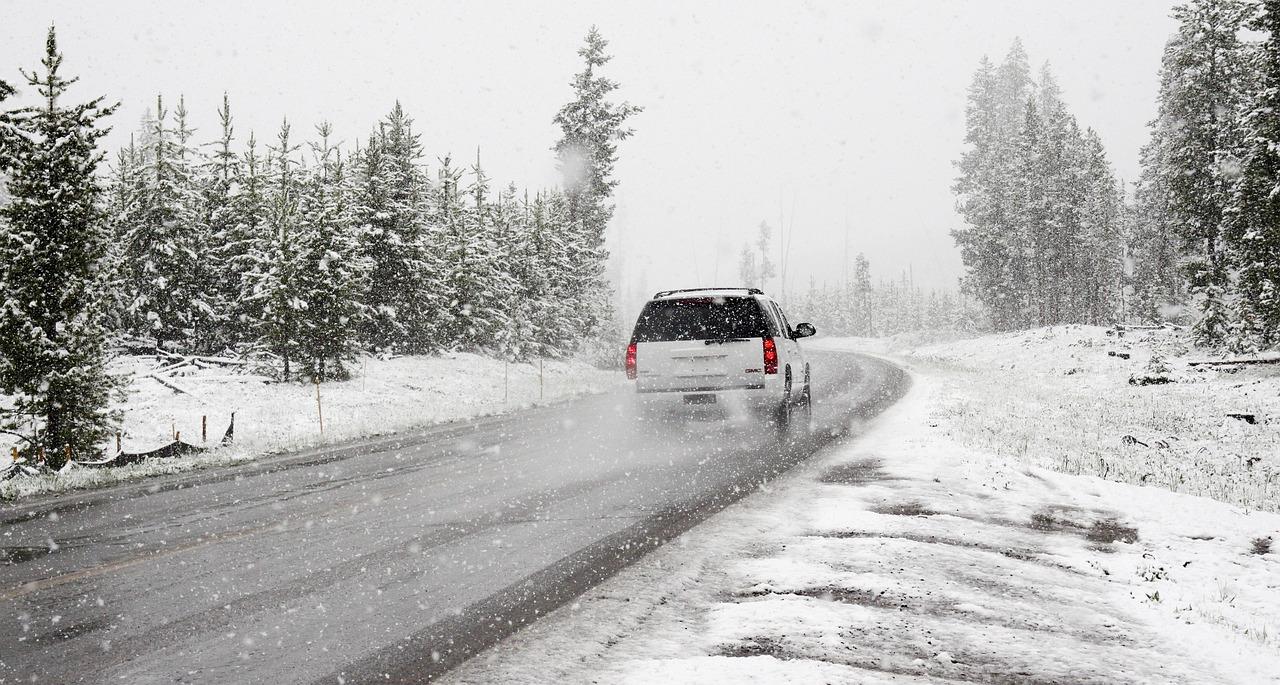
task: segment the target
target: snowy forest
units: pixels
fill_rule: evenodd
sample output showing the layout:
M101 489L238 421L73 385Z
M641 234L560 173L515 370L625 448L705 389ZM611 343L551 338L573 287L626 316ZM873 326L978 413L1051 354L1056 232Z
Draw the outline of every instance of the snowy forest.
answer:
M1280 344L1280 116L1280 1L1256 3L1243 0L1193 0L1174 10L1181 27L1165 46L1160 77L1159 110L1150 124L1151 139L1141 152L1142 173L1136 185L1130 225L1136 312L1150 319L1191 318L1197 343L1243 351L1273 348Z
M873 280L870 261L859 253L853 261L853 272L846 282L833 286L811 280L803 297L793 304L800 318L821 323L823 333L837 336L882 337L919 332L953 331L959 333L977 333L986 325L984 312L979 304L962 291L946 289L921 289L906 272L897 279Z
M0 174L7 192L0 199L0 386L15 402L3 412L7 431L40 419L30 441L56 454L89 452L113 433L110 396L122 381L106 373L106 363L119 349L145 347L171 353L261 357L270 361L280 380L328 381L346 378L350 362L361 352L422 353L460 349L514 360L571 355L613 326L603 234L611 217L617 143L632 134L625 121L640 108L608 100L619 85L601 75L607 43L593 27L579 52L584 68L572 78L573 98L558 112L547 112L562 133L553 150L564 181L560 188L529 190L494 183L484 171L480 152L464 163L446 155L429 165L411 115L396 103L358 144L343 147L329 124L300 127L287 119L267 137L236 130L231 97L223 96L217 135L201 137L190 128L184 100L158 97L127 148L112 155L98 146L116 106L104 97L73 105L66 92L75 79L63 74L55 31L50 27L41 68L17 82L0 81L0 102L25 94L33 104L0 111Z
M1016 42L1000 66L983 59L968 91L966 150L956 164L960 173L954 189L965 225L953 233L966 265L964 289L983 304L992 329L1007 330L1062 323L1169 322L1191 325L1198 344L1246 351L1273 348L1280 343L1280 124L1274 113L1280 105L1280 1L1192 0L1173 10L1179 29L1167 42L1162 60L1158 106L1141 159L1141 175L1126 194L1112 173L1099 137L1072 116L1047 65L1034 79L1024 47Z
M954 187L965 226L953 233L968 272L964 280L965 289L984 305L992 328L1006 330L1067 323L1105 323L1116 319L1122 309L1122 192L1108 164L1101 141L1093 129L1082 128L1070 111L1047 63L1033 80L1028 56L1020 42L1015 42L999 67L984 58L970 86L967 112L966 150L957 163L960 175Z

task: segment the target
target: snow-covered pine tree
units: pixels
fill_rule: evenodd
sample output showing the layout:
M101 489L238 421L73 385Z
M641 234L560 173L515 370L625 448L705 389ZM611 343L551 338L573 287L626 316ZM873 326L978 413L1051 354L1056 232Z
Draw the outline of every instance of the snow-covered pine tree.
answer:
M306 302L302 296L299 274L302 269L299 229L299 209L302 181L296 154L300 147L291 141L291 127L286 119L279 129L276 145L269 147L269 171L265 176L266 237L255 250L253 271L248 274L252 287L250 298L261 307L261 318L257 323L258 345L281 358L281 380L291 379L297 371L300 320L305 316Z
M135 333L153 338L158 346L171 349L201 349L204 342L197 337L210 329L217 316L213 294L207 291L208 279L203 253L208 246L207 234L202 220L201 198L195 183L195 153L187 144L191 132L168 127L162 99L157 96L157 108L144 170L138 174L137 201L123 220L127 231L124 268L127 272L130 327Z
M462 343L466 329L470 328L471 306L469 296L475 285L468 270L468 244L464 231L464 206L460 188L463 170L454 166L450 155L440 159L435 181L431 190L431 223L439 230L438 253L442 259L442 277L438 286L444 305L439 315L439 341L442 347L453 347Z
M1082 134L1046 64L1038 84L1031 81L1026 54L1017 41L999 69L984 58L970 86L965 149L957 163L960 174L953 188L965 225L952 232L967 270L961 288L983 304L998 331L1029 326L1100 320L1118 294L1118 196L1099 141ZM926 307L927 297L912 287L898 287L899 306Z
M509 184L498 195L497 200L490 208L496 262L507 280L505 291L497 293L501 308L506 318L504 327L494 335L493 346L495 350L503 359L519 360L528 358L531 352L529 344L533 338L527 301L533 272L539 267L528 240L527 212L517 199L518 190L514 184Z
M271 240L267 191L270 161L259 154L256 136L251 132L240 160L230 199L230 225L226 232L215 238L216 258L223 268L220 290L227 294L236 293L236 299L226 302L225 316L228 335L233 345L252 346L258 341L263 315L264 301L254 295L255 288L268 267L262 260L269 254L268 244Z
M1019 171L1016 166L1018 157L1017 143L1026 125L1026 108L1032 85L1027 57L1020 41L1015 41L1000 67L995 67L984 57L969 89L966 113L966 150L957 163L960 174L953 189L959 200L959 210L967 225L952 231L967 269L964 284L990 311L993 323L998 330L1008 330L1025 325L1029 272L1025 231L1017 217L1026 203L1015 186Z
M1238 296L1235 307L1236 329L1232 335L1232 346L1241 350L1280 346L1280 0L1263 0L1261 13L1249 26L1265 35L1253 63L1256 75L1253 97L1244 120L1241 174L1234 191L1232 216L1228 219L1228 233L1232 246L1231 260L1238 268Z
M1078 309L1070 321L1095 325L1109 324L1118 319L1124 267L1122 245L1123 202L1119 186L1113 174L1100 138L1091 127L1084 133L1080 164L1081 180L1083 184L1079 210L1080 227L1075 274L1069 274L1076 282L1075 294Z
M534 262L537 268L530 273L531 279L528 288L530 306L521 317L531 329L533 333L531 354L542 356L557 356L563 351L574 347L574 342L582 336L578 318L581 314L575 309L569 274L576 266L570 261L567 243L567 212L563 195L552 191L537 193L529 207L527 223L528 239L533 249Z
M60 467L68 451L74 456L90 456L112 432L116 419L108 408L115 383L106 372L107 346L104 322L107 305L102 263L109 237L101 204L103 192L96 171L103 158L96 145L107 132L100 122L116 109L99 98L78 105L63 105L67 89L77 79L63 77L55 32L51 26L46 39L43 73L24 74L43 99L42 104L5 112L0 127L6 134L0 157L11 201L0 209L0 387L14 398L13 412L4 417L11 428L22 428L34 417L41 427L28 446L43 448L52 467Z
M469 313L466 318L467 324L461 331L460 345L473 350L492 349L503 331L507 330L510 320L506 307L515 288L514 282L502 258L496 238L495 209L489 200L489 181L483 170L477 152L477 160L471 170L472 182L466 191L470 198L462 213L461 233L463 238L461 260L449 260L451 268L457 269L449 280L455 285L453 295Z
M1003 158L1001 151L1005 144L998 118L998 95L995 68L984 55L969 88L966 109L966 147L956 164L959 173L952 190L957 196L957 208L965 223L951 232L966 268L965 284L978 298L989 306L1001 329L1012 325L1005 306L1005 284L1002 277L1003 264L1009 260L1002 229L1008 223L1004 217L1005 206L1004 185L998 168Z
M628 119L641 112L642 108L626 103L613 103L609 97L620 85L597 72L612 59L606 52L608 43L593 25L586 36L585 45L577 52L584 60L584 69L575 75L572 83L574 98L559 110L552 121L560 127L561 137L554 147L563 181L570 228L586 242L581 248L592 257L592 261L578 264L578 274L591 292L603 292L607 287L604 278L604 264L608 255L604 249L605 231L614 211L610 198L619 182L612 176L617 159L617 143L633 135L634 131L626 125ZM596 299L606 309L586 315L588 320L602 323L611 316L608 295Z
M306 306L298 311L297 340L297 356L301 375L316 382L347 379L350 375L345 363L353 360L359 351L358 328L363 311L365 265L359 256L347 200L348 191L345 165L340 152L330 139L332 128L327 122L316 126L320 141L311 145L315 164L302 189L299 210L299 246L297 281L298 298Z
M432 250L438 249L430 222L428 201L430 189L425 170L420 163L422 152L419 136L412 131L412 121L398 102L355 159L355 186L352 203L363 255L370 263L369 286L365 299L370 315L364 326L363 339L372 348L419 352L433 351L443 347L439 331L441 303L439 262Z
M220 318L218 328L207 344L211 348L226 347L248 340L251 336L241 316L243 312L240 303L243 292L241 277L247 269L247 256L257 236L250 223L243 221L238 211L236 196L243 191L241 158L233 149L234 127L228 94L224 93L222 105L218 109L220 136L208 146L213 149L199 175L202 196L203 220L208 232L209 248L206 253L211 277L209 289Z
M136 210L141 190L140 176L144 168L141 155L131 134L129 146L117 151L116 162L111 168L105 188L107 225L110 236L105 263L104 275L108 283L108 329L114 333L128 331L130 327L128 307L131 301L129 295L131 283L128 270L127 251L130 218Z
M209 223L210 214L202 190L202 175L206 165L202 155L192 142L195 131L189 127L185 98L181 96L174 111L177 161L188 178L189 187L185 190L195 221L185 226L195 247L196 257L191 264L191 291L194 295L191 331L187 337L187 348L199 352L214 352L223 348L222 325L225 315L218 293L218 269L210 254L213 244Z
M1239 34L1253 7L1243 0L1191 0L1173 10L1180 27L1165 52L1158 115L1168 124L1161 129L1168 136L1164 148L1166 165L1162 181L1168 194L1170 219L1185 245L1189 288L1200 314L1193 330L1197 343L1218 344L1224 340L1229 326L1229 268L1222 236L1225 210L1238 173L1239 115L1243 108L1247 78L1247 50Z
M1045 276L1046 245L1040 239L1048 234L1049 213L1047 187L1048 179L1043 176L1045 165L1042 159L1043 147L1043 124L1035 98L1027 98L1024 104L1024 119L1012 152L1010 171L1013 175L1009 182L1011 189L1008 210L1011 223L1003 239L1009 258L1001 275L1005 283L1005 313L1015 328L1023 328L1041 324L1045 319L1040 296L1047 287Z
M1174 312L1181 310L1186 297L1184 280L1179 267L1183 252L1181 240L1173 221L1167 184L1169 164L1167 148L1172 138L1171 128L1177 124L1166 117L1159 116L1147 125L1151 130L1150 139L1140 152L1141 174L1134 187L1129 229L1126 240L1132 265L1131 283L1133 291L1131 312L1139 321L1152 322L1175 318ZM1167 66L1161 69L1161 83L1169 79ZM1165 65L1172 61L1166 55ZM1172 40L1166 52L1172 49Z
M869 261L863 253L858 253L855 259L853 280L851 285L856 315L852 323L851 334L856 336L875 337L879 334L875 328L872 312L872 294L873 285L871 277Z
M1079 249L1083 239L1080 213L1084 195L1083 142L1076 119L1068 111L1047 62L1042 69L1037 95L1038 110L1041 118L1042 132L1037 161L1043 183L1045 222L1029 228L1038 229L1030 238L1035 252L1037 317L1037 325L1054 325L1084 319L1081 307L1089 270L1095 266Z
M579 254L583 249L579 233L573 229L581 227L581 223L571 221L567 194L553 190L546 193L539 231L544 246L550 281L549 301L555 305L547 308L542 323L543 349L549 356L559 356L576 350L584 337L594 332L592 326L598 322L598 315L583 305L583 299L592 295L583 291L584 283L590 283L595 276L590 269L583 270L584 262Z

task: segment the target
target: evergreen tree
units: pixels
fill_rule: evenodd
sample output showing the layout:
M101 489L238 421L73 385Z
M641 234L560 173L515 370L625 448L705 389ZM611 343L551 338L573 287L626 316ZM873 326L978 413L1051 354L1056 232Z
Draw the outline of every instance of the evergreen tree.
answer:
M569 199L565 193L551 191L548 195L542 230L548 248L551 283L549 298L559 304L547 312L547 318L544 322L544 347L548 354L557 356L575 351L579 343L598 332L602 322L599 306L607 297L607 290L595 287L597 273L588 266L593 263L602 263L601 248L594 248L585 242L587 238L579 231L582 225L572 222Z
M580 280L589 293L605 293L604 269L607 253L604 249L605 230L614 210L610 199L618 183L613 174L617 158L617 143L634 134L625 122L643 109L625 102L618 104L608 99L620 85L597 72L612 58L605 51L608 44L594 26L588 32L585 45L577 52L585 62L584 69L573 78L574 99L560 109L553 121L561 128L561 137L554 147L560 172L563 178L568 222L572 232L584 242L582 246L590 260L577 264ZM591 326L608 318L608 301L606 297L596 298L601 309L586 316Z
M324 122L316 128L321 140L311 146L316 164L302 191L299 211L298 296L303 306L299 312L297 336L297 354L303 376L318 382L349 378L345 363L354 359L358 351L358 327L363 309L360 300L364 290L364 265L360 259L347 203L345 165L337 148L330 142L331 126Z
M251 345L257 342L263 317L264 300L254 295L260 275L270 267L262 261L269 252L268 245L271 240L267 191L268 161L259 154L256 139L252 131L238 164L232 168L230 203L224 215L217 215L222 231L214 240L215 247L214 258L221 267L220 293L235 299L225 300L227 325L226 334L232 344Z
M217 316L213 295L207 290L209 278L202 253L209 243L202 219L201 203L194 176L195 154L188 145L190 134L183 117L179 117L177 130L169 128L162 100L158 96L156 115L150 135L149 159L137 177L136 200L123 220L126 228L125 268L128 280L128 314L135 332L153 337L159 347L174 349L200 349L202 340L212 328Z
M9 204L0 207L0 289L5 294L0 305L0 387L14 398L14 412L7 423L23 425L27 416L34 416L43 426L31 443L46 450L51 467L60 467L67 452L82 457L95 450L111 432L116 420L108 409L114 383L104 370L107 350L104 322L107 299L101 275L108 237L101 201L103 193L96 171L104 156L97 150L97 141L108 132L99 123L116 109L99 98L67 107L62 101L69 86L77 80L60 75L62 57L57 48L55 30L49 28L42 73L23 74L44 100L42 105L7 111L0 125L5 132L0 164L8 177ZM13 92L6 86L0 94Z
M957 163L960 174L954 187L965 226L952 231L967 269L962 288L982 302L997 330L1072 322L1097 322L1109 319L1120 296L1120 197L1099 139L1093 132L1082 133L1047 66L1042 70L1038 84L1031 81L1025 52L1017 42L999 69L983 58L968 93L966 148ZM907 282L891 293L896 297L914 298L914 286ZM922 298L916 312L928 308ZM1011 112L1021 111L1016 121Z
M1234 346L1243 349L1274 347L1280 343L1280 119L1277 115L1280 111L1280 0L1264 0L1261 14L1251 23L1251 28L1266 35L1254 62L1257 74L1256 93L1244 121L1245 139L1242 148L1242 172L1233 197L1234 215L1229 219L1228 235L1233 245L1232 260L1239 268L1239 295L1235 312L1237 323Z
M506 264L502 263L496 236L494 210L488 199L488 182L477 155L476 165L472 167L472 185L466 190L472 201L463 209L459 231L461 240L455 244L455 258L449 260L454 274L448 278L454 286L453 297L466 312L465 317L459 315L454 321L466 321L458 332L457 342L465 348L476 350L491 348L509 325L510 320L505 307L515 286Z
M1094 325L1109 324L1118 318L1124 267L1122 245L1123 202L1118 184L1112 172L1101 140L1094 130L1088 129L1084 135L1081 165L1082 193L1080 209L1080 232L1076 250L1078 256L1075 272L1067 275L1074 279L1078 306L1077 314L1072 320Z
M437 314L441 308L439 260L427 249L433 239L428 206L430 187L420 160L422 152L419 136L412 131L412 122L398 102L356 158L356 185L353 195L353 209L363 255L370 262L369 286L365 299L370 315L365 324L363 336L366 343L377 349L395 348L410 352L434 351L443 347Z
M856 336L871 337L877 336L872 315L872 285L869 260L861 252L856 256L852 291L853 299L851 303L856 313L852 320L851 334Z
M1169 129L1171 122L1158 117L1148 125L1152 130L1151 139L1142 149L1140 154L1141 176L1135 185L1130 230L1127 239L1132 262L1133 314L1141 320L1153 322L1168 318L1185 301L1185 288L1179 266L1182 254L1181 240L1173 224L1167 181Z
M1010 257L1002 274L1012 299L1007 310L1015 327L1022 328L1041 324L1046 319L1044 312L1048 270L1046 266L1049 232L1048 179L1043 176L1047 166L1041 157L1044 143L1041 119L1035 98L1027 98L1024 107L1024 120L1013 154L1013 191L1010 201L1010 216L1014 221L1005 238Z
M127 251L129 232L129 222L136 213L141 191L141 177L143 166L140 152L134 143L134 136L131 135L129 147L117 151L116 162L111 169L106 186L106 212L110 237L107 249L105 276L108 283L108 329L116 333L128 331L131 325L129 313L131 282L128 266Z
M529 233L534 246L538 268L532 287L535 308L530 318L535 337L536 355L557 356L575 348L575 342L583 337L582 313L575 304L580 293L573 292L573 273L575 268L569 243L567 202L563 194L552 191L537 194L530 210Z
M498 293L505 318L505 327L495 335L494 347L502 358L512 360L526 359L533 351L532 346L534 335L531 322L529 298L534 291L534 273L540 268L528 237L529 233L527 207L517 200L518 189L511 183L498 196L497 201L491 208L496 263L506 279L506 291Z
M246 259L257 236L249 230L250 224L244 222L237 209L236 197L242 190L242 166L240 156L233 150L234 128L228 96L224 92L222 105L218 110L221 136L209 146L213 149L201 174L203 222L207 230L209 249L207 253L210 281L207 287L220 315L219 328L205 346L212 348L229 346L249 338L248 329L241 317L242 313L240 303L243 292L241 277L247 265Z
M1036 291L1034 296L1038 304L1037 325L1051 325L1084 320L1085 285L1095 265L1090 257L1080 250L1086 240L1081 214L1085 190L1084 143L1076 120L1067 110L1056 82L1047 64L1042 69L1037 96L1041 133L1037 161L1044 194L1042 200L1043 222L1031 228L1038 229L1031 242L1036 255Z
M1247 64L1246 49L1238 35L1252 8L1244 0L1193 0L1173 10L1180 28L1165 50L1158 117L1168 123L1163 126L1165 162L1162 182L1168 193L1170 219L1185 247L1189 289L1201 314L1193 329L1198 342L1206 344L1220 343L1226 335L1229 317L1228 307L1229 267L1222 238L1223 224L1232 186L1238 173L1238 116L1242 108Z
M957 164L960 175L953 188L959 199L958 208L967 225L952 231L966 266L965 287L987 306L998 330L1005 330L1025 325L1029 269L1026 263L1025 228L1020 222L1026 207L1026 189L1014 187L1019 171L1016 167L1020 158L1024 165L1033 149L1018 150L1019 137L1025 134L1027 104L1031 86L1030 72L1026 54L1019 41L1015 41L1001 66L997 69L984 57L969 89L966 113L966 149Z
M281 125L275 146L270 147L270 174L266 177L265 196L267 239L260 243L255 258L255 270L247 274L252 285L251 299L261 307L261 318L257 323L259 344L282 360L282 379L290 379L297 370L294 363L298 356L300 326L308 303L303 298L300 274L303 269L299 224L299 209L302 182L295 154L300 148L290 140L291 128L286 119Z
M468 236L468 221L460 187L463 174L462 169L455 167L450 157L441 158L433 193L432 205L434 222L441 232L444 262L444 299L447 303L442 314L441 339L451 346L465 345L474 329L472 319L474 302L482 287L474 268L473 246Z
M175 127L177 162L187 180L183 192L187 205L184 209L184 215L192 217L185 226L188 241L195 251L195 258L190 263L190 290L194 295L191 329L187 336L187 348L199 352L210 352L219 349L221 326L224 317L222 303L217 293L218 282L217 265L208 257L213 245L209 222L210 212L202 191L202 174L206 163L192 142L195 131L188 126L188 114L184 98L180 96L175 112Z

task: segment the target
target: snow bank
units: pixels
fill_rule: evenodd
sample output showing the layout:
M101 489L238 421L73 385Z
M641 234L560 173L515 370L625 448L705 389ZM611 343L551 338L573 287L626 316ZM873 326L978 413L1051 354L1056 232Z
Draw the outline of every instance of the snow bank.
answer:
M484 356L460 353L437 356L408 356L389 359L363 358L354 368L353 380L321 384L319 407L314 384L265 383L218 368L189 368L171 381L190 392L182 394L146 376L157 367L153 357L123 357L112 362L111 373L132 375L125 401L118 407L124 411L122 446L127 451L146 451L167 444L177 432L184 441L202 445L201 417L207 417L207 444L216 445L235 411L235 441L231 447L196 456L151 461L127 467L103 469L73 468L58 476L18 477L0 484L0 499L106 484L150 475L249 460L263 454L290 451L362 437L392 433L423 426L490 415L609 388L622 382L620 373L601 371L579 361L545 361L540 372L538 364L509 364ZM9 460L7 446L0 459Z
M931 418L962 443L1064 472L1091 475L1209 497L1255 509L1280 512L1280 364L1236 367L1191 366L1188 362L1212 358L1189 347L1184 334L1170 330L1114 332L1100 327L1060 326L924 346L881 350L944 383L948 397ZM864 340L829 339L816 342L830 349L868 349ZM1163 385L1132 385L1129 379L1165 378ZM1230 414L1254 416L1252 424Z

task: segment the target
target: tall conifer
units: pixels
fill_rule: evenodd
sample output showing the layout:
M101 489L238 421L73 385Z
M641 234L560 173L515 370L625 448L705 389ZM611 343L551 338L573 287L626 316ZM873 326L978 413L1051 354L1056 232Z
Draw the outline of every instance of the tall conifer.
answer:
M105 322L107 304L102 262L107 253L108 237L97 170L103 159L96 143L108 132L100 123L116 109L99 98L77 105L63 104L68 88L77 80L61 75L62 58L52 26L47 35L42 73L26 74L27 83L41 95L42 104L6 112L0 126L5 141L0 156L12 201L0 208L0 373L0 387L14 398L14 413L5 418L12 428L23 429L32 418L39 426L31 444L44 449L52 466L60 466L66 454L87 456L112 432L115 421L108 408L114 383L104 370L107 353Z

